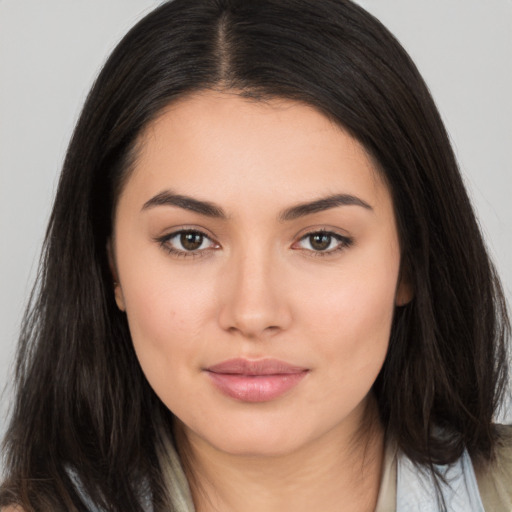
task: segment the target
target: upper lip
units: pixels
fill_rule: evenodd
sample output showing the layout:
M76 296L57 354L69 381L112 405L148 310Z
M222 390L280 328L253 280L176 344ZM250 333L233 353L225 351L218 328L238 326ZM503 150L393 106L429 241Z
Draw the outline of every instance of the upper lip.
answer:
M301 373L307 371L307 368L296 366L277 359L271 359L251 360L240 358L236 358L221 362L206 368L206 370L215 373L246 375L269 375L288 374Z

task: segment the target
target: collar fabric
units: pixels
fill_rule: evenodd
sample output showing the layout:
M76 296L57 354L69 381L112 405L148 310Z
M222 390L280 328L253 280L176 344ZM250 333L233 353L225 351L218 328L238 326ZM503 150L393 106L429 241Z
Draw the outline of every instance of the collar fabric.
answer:
M393 443L387 443L386 448L378 500L375 512L439 512L439 507L436 498L436 489L433 477L429 472L422 470L414 464L403 454L398 452ZM484 508L482 503L474 470L468 453L464 451L462 457L452 464L447 466L435 466L445 478L446 483L440 482L440 491L449 512L484 512ZM166 467L166 480L168 484L169 494L176 512L194 512L194 507L188 484L177 454L174 448L168 439L164 437L167 462Z

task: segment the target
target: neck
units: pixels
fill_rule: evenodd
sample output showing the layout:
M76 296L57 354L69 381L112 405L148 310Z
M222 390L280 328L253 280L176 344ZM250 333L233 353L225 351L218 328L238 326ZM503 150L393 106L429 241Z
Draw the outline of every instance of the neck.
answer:
M178 428L178 445L190 485L195 506L197 512L304 512L314 510L326 512L339 512L340 506L352 512L374 512L378 496L384 449L384 436L382 427L378 419L375 401L371 399L367 404L358 424L349 429L336 428L292 452L277 456L241 456L219 451L184 427Z

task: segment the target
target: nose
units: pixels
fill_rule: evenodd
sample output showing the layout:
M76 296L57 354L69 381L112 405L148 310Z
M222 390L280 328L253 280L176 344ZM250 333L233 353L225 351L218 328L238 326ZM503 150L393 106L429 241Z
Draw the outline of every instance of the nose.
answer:
M233 257L229 263L229 267L223 275L221 285L221 305L219 315L219 323L222 328L232 333L238 333L247 338L256 339L275 334L289 327L292 317L290 306L281 267L268 251L259 250L257 251L248 251Z

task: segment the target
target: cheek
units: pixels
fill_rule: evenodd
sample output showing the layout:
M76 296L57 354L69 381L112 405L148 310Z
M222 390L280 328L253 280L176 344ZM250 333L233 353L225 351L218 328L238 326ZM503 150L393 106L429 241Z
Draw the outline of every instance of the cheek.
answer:
M342 376L377 375L384 360L388 347L391 327L395 306L395 293L399 269L399 260L398 251L391 247L388 252L381 252L379 258L367 257L365 252L353 254L331 274L330 280L325 280L322 293L314 292L309 293L306 311L313 339L317 340L318 352L332 362L333 380L346 379Z
M212 320L213 290L203 282L206 277L197 272L192 274L171 266L164 256L153 257L142 252L140 257L134 257L120 265L120 270L127 315L130 331L137 356L146 376L158 392L161 383L165 383L172 376L179 378L181 372L188 367L187 362L192 362L195 354L201 353L205 342L204 333L206 326Z

